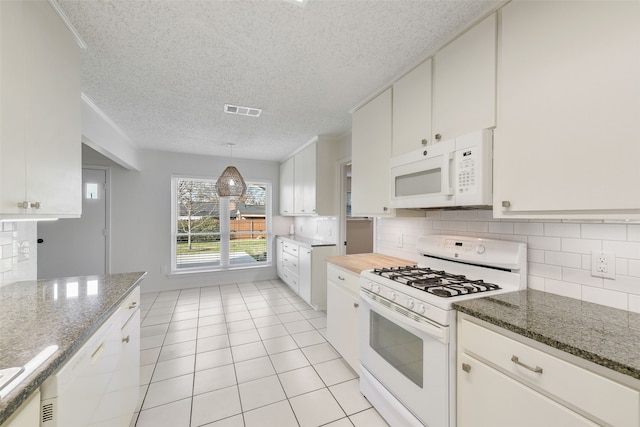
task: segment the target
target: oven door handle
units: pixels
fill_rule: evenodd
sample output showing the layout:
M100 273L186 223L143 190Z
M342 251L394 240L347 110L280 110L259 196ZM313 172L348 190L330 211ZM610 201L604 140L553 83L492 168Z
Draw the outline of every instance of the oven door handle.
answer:
M389 319L406 326L416 329L445 344L449 344L449 332L448 327L438 325L421 316L417 315L414 318L410 318L397 312L394 308L397 307L406 312L407 310L395 303L385 300L385 305L377 301L365 293L365 290L361 290L360 296L363 301L371 307L375 307L379 310L384 312L384 316ZM419 326L414 325L417 322Z

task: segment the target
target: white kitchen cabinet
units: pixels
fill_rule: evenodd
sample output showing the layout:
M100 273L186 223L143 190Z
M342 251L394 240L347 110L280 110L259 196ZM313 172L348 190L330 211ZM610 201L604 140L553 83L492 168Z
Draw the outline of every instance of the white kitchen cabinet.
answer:
M457 418L459 427L489 425L493 427L522 426L587 426L606 425L625 426L640 425L640 391L577 365L559 357L557 351L494 326L489 325L465 315L458 316L457 380Z
M392 216L394 212L389 206L390 192L390 171L389 160L391 155L392 133L392 89L389 88L352 114L352 167L351 190L352 216Z
M495 127L496 123L496 46L497 20L495 12L471 28L435 54L433 69L433 117L432 128L434 140L446 140L478 130Z
M498 121L494 141L494 216L500 218L580 218L615 219L640 218L640 192L633 190L634 183L640 182L640 121L640 48L640 2L593 1L566 2L517 1L508 4L501 9L501 39L499 44Z
M295 156L294 169L295 183L294 212L303 215L316 213L316 176L317 144L313 143L305 148Z
M327 338L330 343L342 356L355 372L359 372L359 319L358 315L359 305L359 276L329 263L327 267Z
M308 216L312 215L333 216L338 214L338 184L337 164L339 149L339 141L331 137L319 136L310 144L280 165L280 214L287 216Z
M279 210L281 215L292 215L294 212L294 198L295 194L294 175L295 171L294 166L295 159L292 157L284 161L280 166L280 179L279 186L280 190L279 195Z
M81 150L80 49L73 36L62 20L47 1L2 1L0 5L1 32L0 109L0 218L79 217L81 213Z
M278 239L282 241L282 251L279 255L282 257L279 261L282 265L281 275L279 276L294 292L299 293L298 273L299 269L298 262L299 246L290 240Z
M275 255L276 262L276 273L278 277L282 277L283 267L283 256L284 244L284 240L280 238L276 238L276 257Z
M140 290L139 287L121 304L121 329L120 333L121 341L121 351L122 363L120 373L120 408L121 412L120 423L121 427L129 427L131 420L136 409L139 398L140 358L140 344L141 340L140 333Z
M276 257L281 256L281 259L276 259L276 263L282 263L282 271L278 276L295 292L315 309L324 310L326 306L326 263L325 258L336 254L336 246L308 246L304 244L298 244L295 240L281 237L276 240L282 240L283 252L277 252Z
M31 427L38 426L40 422L40 392L39 389L34 392L31 395L0 427Z
M393 84L393 111L392 116L393 130L392 153L393 157L417 150L431 141L432 68L432 59L430 58L405 75Z
M312 275L312 251L310 248L300 247L298 260L299 264L299 296L308 302L311 302L312 296L312 289L311 285Z

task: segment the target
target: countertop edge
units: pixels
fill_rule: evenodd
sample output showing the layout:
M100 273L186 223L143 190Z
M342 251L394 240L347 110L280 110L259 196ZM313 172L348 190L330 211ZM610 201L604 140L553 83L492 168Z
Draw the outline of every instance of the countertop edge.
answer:
M631 377L640 380L640 370L615 360L596 354L592 352L558 340L548 337L543 334L537 333L502 320L477 310L454 303L453 308L457 311L468 315L535 341L574 356Z
M318 247L326 247L337 246L337 244L335 243L328 242L315 239L302 237L295 235L276 235L276 239L279 238L285 239L293 242L299 245L302 245L309 248Z
M64 350L60 351L60 349L50 357L37 369L28 377L0 402L4 408L0 410L0 424L4 423L44 382L50 376L60 367L74 355L78 348L88 341L88 340L117 309L118 306L130 295L143 279L147 276L147 272L133 272L133 274L141 273L140 275L108 310L106 310L87 327L82 336L75 340L73 344Z

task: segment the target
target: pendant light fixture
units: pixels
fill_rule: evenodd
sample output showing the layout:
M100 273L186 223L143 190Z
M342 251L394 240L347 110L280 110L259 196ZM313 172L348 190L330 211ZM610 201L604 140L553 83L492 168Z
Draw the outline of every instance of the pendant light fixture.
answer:
M216 190L219 197L232 197L243 198L246 193L246 184L239 171L234 166L230 165L221 174L216 183ZM231 164L233 164L233 156L232 149L235 144L231 143L227 143L231 151Z

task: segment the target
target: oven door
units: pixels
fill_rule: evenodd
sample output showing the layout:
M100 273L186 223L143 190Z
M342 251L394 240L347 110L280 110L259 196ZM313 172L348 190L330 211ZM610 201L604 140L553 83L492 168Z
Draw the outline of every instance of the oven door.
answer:
M392 158L390 162L391 207L398 208L413 208L451 206L455 204L454 189L452 185L453 167L453 161L455 149L455 140L446 141Z
M381 393L390 393L423 424L430 427L450 426L450 351L448 327L439 325L406 311L401 306L379 297L366 290L361 290L360 307L360 358L362 367L370 374L376 387L382 387Z

